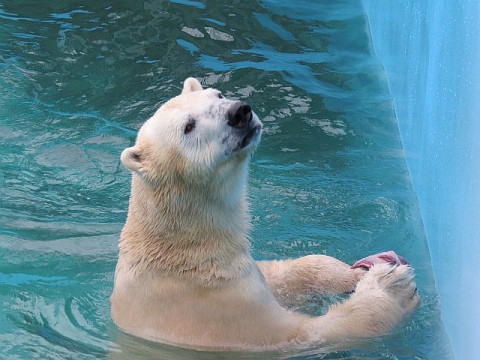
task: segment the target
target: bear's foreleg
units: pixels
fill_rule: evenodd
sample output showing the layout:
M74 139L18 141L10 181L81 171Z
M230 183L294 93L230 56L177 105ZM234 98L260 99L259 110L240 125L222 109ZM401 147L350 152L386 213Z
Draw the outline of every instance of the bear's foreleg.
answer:
M350 292L354 290L356 285L366 272L364 268L351 268L351 266L341 261L331 257L323 255L309 255L297 259L274 261L261 261L257 262L258 265L278 301L282 304L287 305L299 304L307 300L310 295L317 294L338 294Z
M310 336L310 341L339 346L347 344L352 341L385 335L401 322L418 307L420 300L416 290L412 268L406 265L393 265L386 263L378 263L373 265L358 283L354 292L348 299L341 303L332 305L324 316L309 319L304 329Z

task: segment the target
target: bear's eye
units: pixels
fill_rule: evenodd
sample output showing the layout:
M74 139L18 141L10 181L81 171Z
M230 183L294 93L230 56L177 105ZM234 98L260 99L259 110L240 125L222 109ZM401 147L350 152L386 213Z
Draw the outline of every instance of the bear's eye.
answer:
M191 132L195 127L195 121L193 120L188 123L187 124L184 129L184 134L187 134Z
M222 93L219 92L217 95L217 96L219 99L223 99L224 98L222 94Z

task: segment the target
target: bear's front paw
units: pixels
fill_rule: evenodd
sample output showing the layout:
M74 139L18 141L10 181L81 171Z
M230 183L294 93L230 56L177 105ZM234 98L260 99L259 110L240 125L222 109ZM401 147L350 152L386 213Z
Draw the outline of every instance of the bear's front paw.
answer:
M352 269L361 268L366 270L370 269L373 265L382 263L386 263L400 265L409 265L406 259L397 254L393 250L384 252L369 256L362 259L358 261L351 267Z
M355 292L364 296L375 293L382 293L387 297L391 298L405 313L411 312L419 306L420 299L417 293L413 270L410 266L404 265L391 265L387 263L373 265L357 285Z
M420 299L416 291L416 286L414 280L413 269L406 265L391 265L387 263L380 263L372 266L364 275L357 285L355 291L349 299L340 306L334 307L332 313L335 314L341 311L342 314L348 314L350 330L353 332L351 336L362 338L381 336L389 332L398 325L419 306Z

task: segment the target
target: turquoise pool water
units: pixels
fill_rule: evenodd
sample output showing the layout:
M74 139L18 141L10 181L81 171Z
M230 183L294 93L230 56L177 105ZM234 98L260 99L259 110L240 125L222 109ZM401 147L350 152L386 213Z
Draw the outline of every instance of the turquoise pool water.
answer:
M425 1L405 0L392 1L374 0L363 0L369 23L375 51L384 65L391 93L394 99L397 118L408 167L419 202L440 300L443 320L456 359L480 359L480 273L476 270L477 262L471 260L471 254L480 254L480 193L478 183L480 176L480 124L478 117L480 106L478 99L480 92L480 3L475 0L429 0Z
M330 1L146 1L142 2L0 1L0 185L0 359L194 358L232 358L232 354L206 354L153 344L121 334L110 320L108 299L112 287L119 232L125 220L129 193L129 173L119 165L119 153L134 141L136 131L161 103L180 92L182 81L188 76L198 77L205 86L214 86L228 96L248 101L265 123L263 141L252 161L250 176L254 256L260 260L293 257L322 252L351 263L371 253L392 249L407 257L415 268L422 306L412 319L392 334L366 344L362 349L325 354L319 348L308 354L268 354L268 358L281 357L339 359L448 359L452 356L440 319L437 295L416 197L411 185L383 68L373 54L368 27L360 0ZM313 304L303 311L322 312L326 305ZM238 357L253 357L248 354L234 354Z

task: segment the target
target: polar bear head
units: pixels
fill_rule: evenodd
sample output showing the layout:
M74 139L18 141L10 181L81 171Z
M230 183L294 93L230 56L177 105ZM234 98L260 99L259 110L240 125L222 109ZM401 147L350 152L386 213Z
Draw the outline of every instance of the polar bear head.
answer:
M157 111L140 129L134 146L124 150L120 158L124 165L142 178L149 187L179 186L186 188L202 186L202 192L209 188L216 192L221 188L227 191L233 191L232 186L240 186L246 177L248 158L260 141L262 125L257 116L248 105L243 102L224 98L219 90L211 89L203 89L199 81L190 77L185 81L181 94L165 103Z

